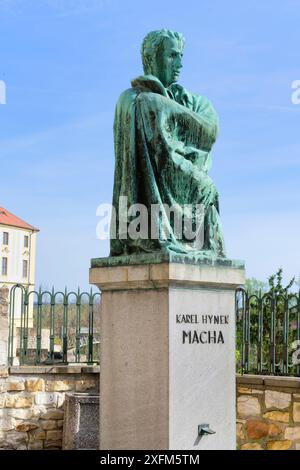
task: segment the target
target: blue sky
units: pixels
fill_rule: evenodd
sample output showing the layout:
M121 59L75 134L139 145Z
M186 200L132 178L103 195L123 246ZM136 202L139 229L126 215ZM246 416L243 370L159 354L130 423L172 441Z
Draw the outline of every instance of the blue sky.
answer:
M243 2L232 0L141 1L126 0L0 0L0 79L5 81L7 88L7 104L0 107L0 205L40 228L37 262L37 283L46 286L88 287L89 258L108 255L108 243L96 239L96 209L99 204L111 201L114 164L112 124L115 104L120 93L129 86L130 80L141 73L140 43L147 32L165 27L183 32L187 39L180 82L190 91L205 95L211 100L219 113L221 126L220 135L214 149L212 175L220 192L221 214L229 257L246 260L247 277L255 276L263 280L281 265L288 277L300 275L300 257L299 253L300 211L300 105L291 104L292 82L300 78L300 48L299 43L300 1L258 0Z

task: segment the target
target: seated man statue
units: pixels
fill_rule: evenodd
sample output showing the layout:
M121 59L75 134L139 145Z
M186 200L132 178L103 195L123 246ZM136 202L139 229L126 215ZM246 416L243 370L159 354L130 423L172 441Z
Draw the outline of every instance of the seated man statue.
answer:
M149 252L170 252L200 258L225 257L225 247L219 215L218 191L208 174L211 164L211 149L216 139L218 131L218 117L211 103L204 97L190 93L182 86L176 83L181 69L184 41L182 34L164 29L151 32L144 39L141 52L145 75L132 80L132 87L121 94L116 107L114 127L115 159L115 171L113 204L116 217L111 226L111 256L126 255ZM129 231L129 225L135 223L135 227L140 224L138 236ZM140 215L134 222L133 215Z

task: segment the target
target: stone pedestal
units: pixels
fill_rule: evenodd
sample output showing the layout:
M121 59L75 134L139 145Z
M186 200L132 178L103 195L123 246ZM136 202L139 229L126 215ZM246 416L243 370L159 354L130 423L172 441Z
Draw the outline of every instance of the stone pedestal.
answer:
M235 423L235 288L244 283L244 269L242 263L221 259L210 262L194 262L182 256L164 256L155 258L149 256L140 256L92 260L90 282L98 286L102 292L100 370L100 449L184 449L188 450L217 449L236 449ZM206 434L204 424L209 428L215 434Z

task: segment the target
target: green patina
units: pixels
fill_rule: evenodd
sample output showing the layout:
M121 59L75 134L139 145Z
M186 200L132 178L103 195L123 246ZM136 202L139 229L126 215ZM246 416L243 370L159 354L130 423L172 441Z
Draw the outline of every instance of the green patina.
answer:
M197 265L224 268L230 267L231 268L244 269L244 261L240 260L233 260L228 258L212 257L203 255L201 258L197 252L195 256L175 253L164 251L157 251L150 253L136 254L117 256L98 258L91 259L91 268L111 267L115 266L138 265L169 263Z
M132 80L132 87L121 94L116 107L114 127L115 159L115 170L113 204L116 211L116 238L111 240L111 265L115 264L112 257L120 257L116 264L130 263L131 256L136 255L143 263L156 258L160 263L165 255L167 260L186 257L193 262L198 260L208 264L218 264L217 259L226 265L225 248L219 214L218 192L208 173L211 166L211 150L218 134L218 115L207 98L189 92L176 82L181 68L184 39L182 35L168 30L162 30L149 33L144 40L142 47L142 56L145 75ZM152 204L160 207L160 215L155 221L159 234L163 234L165 225L169 228L168 238L161 236L154 240L151 236L137 239L122 238L120 221L122 214L119 210L120 196L127 197L128 207L138 203L150 208ZM165 211L165 206L174 207L180 216L191 219L190 223L195 224L195 211L188 212L183 207L200 205L204 208L203 215L204 233L202 249L196 248L193 240L177 239L172 222Z

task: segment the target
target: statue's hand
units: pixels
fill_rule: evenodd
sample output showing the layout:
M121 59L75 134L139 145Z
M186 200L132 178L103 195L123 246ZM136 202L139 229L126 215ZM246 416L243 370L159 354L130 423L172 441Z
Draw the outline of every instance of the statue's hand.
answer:
M190 93L189 94L185 88L177 83L173 83L169 88L169 89L173 94L175 98L175 99L178 103L187 107L188 108L192 108L192 96Z

